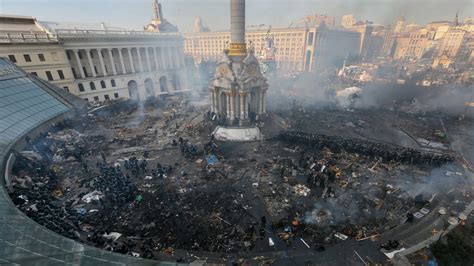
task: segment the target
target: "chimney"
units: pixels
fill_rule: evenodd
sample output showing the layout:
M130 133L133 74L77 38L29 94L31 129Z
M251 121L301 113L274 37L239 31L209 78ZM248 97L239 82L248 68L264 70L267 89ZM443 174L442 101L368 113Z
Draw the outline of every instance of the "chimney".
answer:
M238 58L243 59L246 55L247 49L246 51L245 34L245 0L231 0L231 42L229 46L229 56Z

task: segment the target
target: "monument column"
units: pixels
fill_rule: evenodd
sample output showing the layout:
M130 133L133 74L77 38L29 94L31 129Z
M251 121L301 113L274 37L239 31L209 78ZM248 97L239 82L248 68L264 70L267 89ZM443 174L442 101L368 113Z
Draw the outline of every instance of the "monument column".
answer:
M211 112L214 112L214 92L215 91L211 90L211 96L210 94L211 98Z
M243 94L241 91L239 94L240 113L240 114L239 118L242 120L245 119L244 114L244 99Z
M229 119L230 117L231 110L230 107L230 93L228 92L224 93L226 94L226 111L227 117L225 118Z
M233 120L234 120L235 116L233 115L235 114L234 111L234 99L235 101L234 94L235 96L234 92L231 92L230 95L230 119Z

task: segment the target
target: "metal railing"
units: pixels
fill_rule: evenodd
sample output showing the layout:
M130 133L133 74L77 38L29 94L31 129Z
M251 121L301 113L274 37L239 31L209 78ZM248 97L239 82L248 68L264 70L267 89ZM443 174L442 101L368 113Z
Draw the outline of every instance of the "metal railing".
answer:
M26 32L19 32L15 33L7 32L1 32L0 30L0 43L35 43L54 42L58 42L57 36L53 34L44 33Z
M151 32L147 31L121 30L98 30L76 29L56 29L55 31L57 35L61 37L61 36L66 37L69 35L74 36L82 35L83 36L137 36L177 36L182 35L178 32L167 33Z

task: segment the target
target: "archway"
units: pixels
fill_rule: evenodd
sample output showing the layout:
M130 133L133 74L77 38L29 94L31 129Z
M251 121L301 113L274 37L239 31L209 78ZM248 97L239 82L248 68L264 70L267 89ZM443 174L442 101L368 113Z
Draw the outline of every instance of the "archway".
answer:
M148 78L144 80L144 82L146 94L147 98L155 96L155 92L153 83L152 79Z
M130 81L129 81L127 85L129 93L130 98L135 101L140 101L140 98L138 89L138 85L136 81L132 80Z
M167 79L165 76L163 76L159 78L160 89L162 93L168 92Z

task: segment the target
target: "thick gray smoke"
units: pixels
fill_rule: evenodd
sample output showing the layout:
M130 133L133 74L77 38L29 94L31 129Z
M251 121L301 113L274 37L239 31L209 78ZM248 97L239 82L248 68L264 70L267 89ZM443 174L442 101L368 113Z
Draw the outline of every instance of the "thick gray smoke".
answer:
M359 108L363 109L372 108L388 108L403 111L417 113L438 111L451 115L458 116L464 114L469 117L474 117L474 110L466 109L465 102L474 101L474 85L469 86L460 84L428 87L418 86L409 82L404 85L393 83L372 82L364 85L355 85L363 89L350 101L353 101L351 108ZM334 74L328 73L305 73L298 76L290 77L269 77L270 88L268 96L268 105L269 110L287 109L295 99L304 106L315 106L339 105L342 109L348 106L340 106L340 99L336 96L336 92L350 86L340 82Z
M445 194L454 188L468 188L472 185L472 181L459 166L452 165L448 165L444 167L433 169L428 176L420 178L415 182L412 180L406 180L399 178L394 179L394 186L398 188L405 193L406 196L413 198L422 193L426 197L435 194L440 195Z
M359 98L355 102L354 107L361 108L379 108L392 107L399 109L405 107L405 111L421 112L425 111L429 112L434 111L438 111L453 115L461 115L466 109L463 103L474 100L474 86L452 85L426 87L406 85L402 86L398 85L391 85L375 83L364 86ZM467 112L468 115L473 112Z

